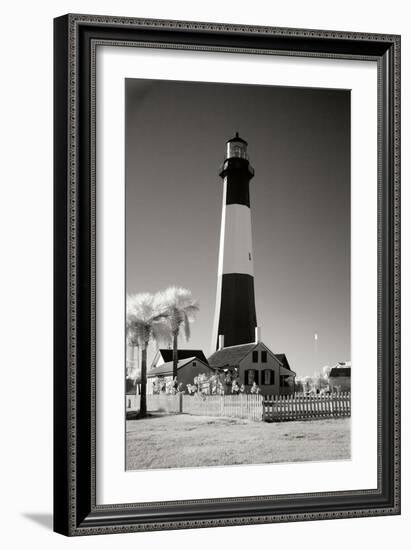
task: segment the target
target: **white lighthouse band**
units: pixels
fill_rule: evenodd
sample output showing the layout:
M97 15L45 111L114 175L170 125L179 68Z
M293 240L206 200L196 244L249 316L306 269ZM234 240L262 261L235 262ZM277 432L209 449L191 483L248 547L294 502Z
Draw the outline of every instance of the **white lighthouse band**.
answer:
M222 216L218 270L218 277L225 273L243 273L254 276L252 242L251 213L250 207L240 204L231 204L227 205L224 200L222 211ZM225 200L227 183L225 179L224 184L224 198Z

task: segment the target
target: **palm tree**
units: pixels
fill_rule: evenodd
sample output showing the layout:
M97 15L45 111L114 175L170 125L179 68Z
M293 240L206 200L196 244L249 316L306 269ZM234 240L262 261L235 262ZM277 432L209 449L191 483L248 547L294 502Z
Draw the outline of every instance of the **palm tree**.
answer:
M141 293L127 296L126 326L127 338L140 348L141 352L141 377L140 400L140 417L145 417L147 413L147 349L151 339L157 339L165 333L163 327L164 321L164 317L156 307L157 301L154 295L147 293Z
M173 286L168 288L164 291L157 294L155 301L157 305L158 310L162 312L164 317L167 321L170 333L170 339L173 345L173 379L177 381L178 353L178 337L180 334L180 329L183 328L186 341L190 339L190 323L193 319L195 314L199 309L198 303L193 298L190 290L180 287Z
M126 329L127 345L133 349L132 360L130 361L134 362L134 348L137 352L137 357L139 354L139 343L134 328L127 323ZM140 378L140 373L138 367L135 371L135 377L134 382L136 395L137 395L139 386L138 381L139 376ZM126 360L126 377L132 378L134 368L129 369L128 363Z

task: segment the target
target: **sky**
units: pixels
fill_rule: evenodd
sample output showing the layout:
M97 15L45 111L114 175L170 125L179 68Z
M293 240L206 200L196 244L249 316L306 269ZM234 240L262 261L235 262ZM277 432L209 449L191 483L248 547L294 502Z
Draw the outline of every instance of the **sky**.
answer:
M125 79L126 110L126 293L154 292L175 284L190 289L200 306L189 342L180 341L180 347L203 349L207 357L210 353L217 282L217 273L223 185L218 173L224 158L226 141L238 131L248 143L249 160L255 170L250 189L257 322L261 329L263 342L275 353L285 353L293 370L300 376L315 374L324 366L351 359L350 354L350 91L339 90L212 83ZM314 333L318 334L317 346L314 340Z

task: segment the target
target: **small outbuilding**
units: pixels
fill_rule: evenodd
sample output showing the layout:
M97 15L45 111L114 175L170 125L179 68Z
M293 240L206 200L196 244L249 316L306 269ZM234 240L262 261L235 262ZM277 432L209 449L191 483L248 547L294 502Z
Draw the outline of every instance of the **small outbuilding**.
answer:
M328 381L329 387L331 392L351 392L351 363L343 362L344 363L339 363L330 370Z
M178 384L182 383L185 388L189 384L194 384L194 380L198 375L203 374L212 375L216 371L210 367L207 362L195 356L182 359L177 362ZM157 389L155 385L162 382L167 383L173 381L173 361L168 361L150 369L147 374L147 394L153 394Z

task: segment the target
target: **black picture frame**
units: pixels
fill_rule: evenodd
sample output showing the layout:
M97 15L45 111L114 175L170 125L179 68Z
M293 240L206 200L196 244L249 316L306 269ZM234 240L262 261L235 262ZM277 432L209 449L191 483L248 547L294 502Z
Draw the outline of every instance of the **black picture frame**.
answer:
M70 14L54 19L54 318L54 531L68 536L308 520L400 514L400 36L392 35L281 28ZM102 43L134 47L141 45L209 51L224 51L342 59L375 60L378 65L378 220L378 489L321 493L130 504L107 506L96 505L95 400L96 243L94 118L95 94L95 50Z

